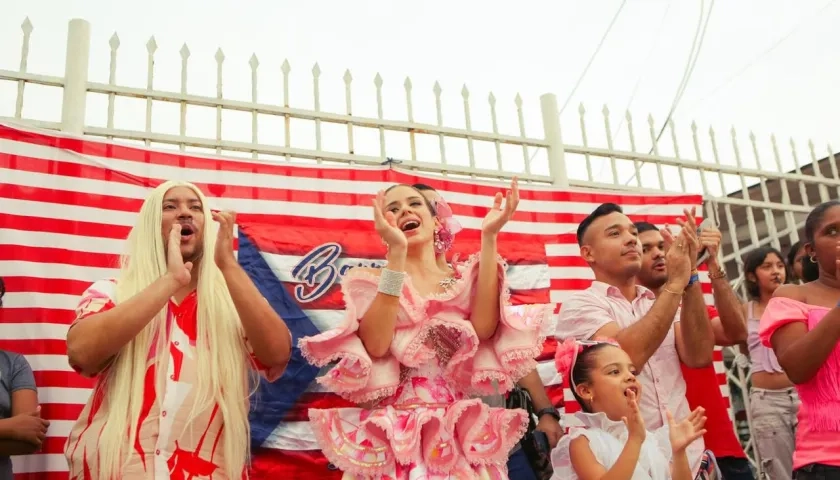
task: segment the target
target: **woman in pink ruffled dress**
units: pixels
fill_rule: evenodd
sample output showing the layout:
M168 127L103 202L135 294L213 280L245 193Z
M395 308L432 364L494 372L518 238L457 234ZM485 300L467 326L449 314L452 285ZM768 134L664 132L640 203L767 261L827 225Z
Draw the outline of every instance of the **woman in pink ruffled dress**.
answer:
M807 217L805 225L805 247L809 257L805 261L820 267L818 280L801 285L785 285L777 287L760 320L759 335L764 346L772 347L782 368L796 387L800 398L793 462L794 478L798 480L840 479L840 201L834 200L818 205Z
M336 362L330 371L318 378L325 387L362 407L309 410L313 430L326 458L344 472L344 479L507 479L506 464L508 453L524 432L527 424L526 411L492 408L471 396L492 394L494 382L504 391L509 391L517 380L535 368L534 358L540 353L550 322L551 305L510 306L505 276L506 264L497 254L497 234L513 214L518 203L518 187L515 179L506 199L499 192L481 227L481 251L452 270L443 270L437 263L435 245L441 225L432 206L416 188L399 184L379 193L373 206L376 229L388 248L387 265L384 269L353 268L341 279L347 314L339 327L299 341L301 352L313 365L322 366Z

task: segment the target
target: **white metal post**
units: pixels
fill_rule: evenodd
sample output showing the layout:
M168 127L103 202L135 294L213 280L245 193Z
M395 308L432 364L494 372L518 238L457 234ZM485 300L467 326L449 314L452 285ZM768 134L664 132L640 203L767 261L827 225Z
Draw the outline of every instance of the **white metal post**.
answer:
M556 95L552 94L545 94L540 97L545 139L549 146L547 150L549 171L553 179L553 185L562 188L568 188L569 184L564 156L564 146L562 140L560 125L558 104Z
M85 125L86 101L86 96L88 85L88 70L90 47L90 23L82 19L72 19L69 23L68 30L62 110L62 118L61 127L62 131L79 134L83 133Z

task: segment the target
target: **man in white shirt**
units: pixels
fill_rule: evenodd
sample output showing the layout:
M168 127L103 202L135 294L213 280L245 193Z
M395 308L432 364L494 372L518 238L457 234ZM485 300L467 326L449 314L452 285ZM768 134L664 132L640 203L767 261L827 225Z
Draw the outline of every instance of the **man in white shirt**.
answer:
M636 283L636 277L641 267L641 248L635 226L618 205L608 203L600 206L581 222L577 234L581 256L593 270L596 279L589 288L575 293L563 302L557 323L555 337L559 340L572 337L580 340L602 337L614 338L630 356L639 372L636 379L643 384L640 408L648 430L654 430L667 424L666 411L670 411L678 421L691 413L685 395L686 387L679 360L692 368L711 364L714 345L712 330L705 314L705 304L697 273L693 270L697 252L696 228L692 212L687 212L686 220L679 222L684 226L666 255L668 279L658 299L650 290ZM694 473L698 472L705 445L701 437L686 450ZM686 315L701 308L705 315Z

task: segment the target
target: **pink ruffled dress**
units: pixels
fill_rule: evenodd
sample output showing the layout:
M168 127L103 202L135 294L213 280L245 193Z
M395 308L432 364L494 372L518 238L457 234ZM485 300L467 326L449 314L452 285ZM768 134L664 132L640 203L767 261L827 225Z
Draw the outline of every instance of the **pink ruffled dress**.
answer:
M477 255L456 268L459 277L446 293L427 298L420 296L406 276L390 352L383 358L371 359L358 336L359 322L373 301L378 289L378 277L362 270L351 270L341 279L347 314L339 327L299 341L299 347L309 362L321 367L337 361L330 371L317 380L335 393L366 408L310 409L309 415L316 438L326 458L344 472L346 479L379 478L384 480L443 479L507 479L507 455L524 433L527 425L526 411L489 407L474 396L495 394L495 384L500 392L508 392L518 379L536 368L535 357L541 352L544 339L551 330L551 305L511 306L505 276L506 264L499 260L501 318L495 335L485 342L479 340L469 319L471 301L478 271Z

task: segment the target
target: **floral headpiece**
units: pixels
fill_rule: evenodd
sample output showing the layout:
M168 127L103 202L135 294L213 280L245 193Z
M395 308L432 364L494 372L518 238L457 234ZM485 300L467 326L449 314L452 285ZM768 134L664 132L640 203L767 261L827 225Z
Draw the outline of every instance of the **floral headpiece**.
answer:
M558 344L555 351L555 363L557 370L562 376L564 382L568 381L570 388L574 390L575 386L572 378L572 374L579 354L587 348L603 344L609 344L620 348L620 346L614 339L604 338L599 338L591 340L583 340L579 341L572 338L559 343Z
M441 227L436 236L436 249L440 252L444 252L449 250L454 240L455 235L462 230L461 224L455 219L451 208L441 196L434 204L436 216L440 223Z

